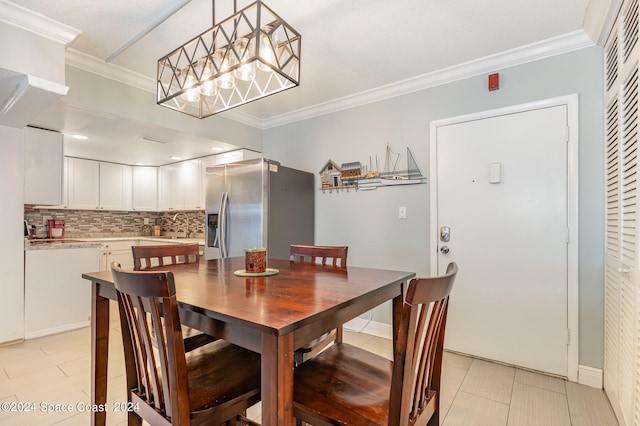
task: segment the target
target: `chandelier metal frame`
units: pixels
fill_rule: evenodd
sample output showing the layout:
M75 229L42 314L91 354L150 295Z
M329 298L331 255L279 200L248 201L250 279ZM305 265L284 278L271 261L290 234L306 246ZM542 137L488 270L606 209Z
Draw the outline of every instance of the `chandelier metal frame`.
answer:
M301 35L260 0L253 3L238 11L234 0L234 14L218 23L215 22L215 0L212 0L212 10L213 26L209 29L180 46L158 60L157 71L157 104L200 118L204 118L297 86L300 80L300 67Z

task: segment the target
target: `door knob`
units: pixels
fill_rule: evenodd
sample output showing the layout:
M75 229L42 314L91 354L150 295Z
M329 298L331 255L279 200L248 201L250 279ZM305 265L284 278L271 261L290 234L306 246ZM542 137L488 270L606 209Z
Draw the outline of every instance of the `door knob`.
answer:
M448 246L443 246L440 248L440 252L444 254L448 254L450 249L449 248Z

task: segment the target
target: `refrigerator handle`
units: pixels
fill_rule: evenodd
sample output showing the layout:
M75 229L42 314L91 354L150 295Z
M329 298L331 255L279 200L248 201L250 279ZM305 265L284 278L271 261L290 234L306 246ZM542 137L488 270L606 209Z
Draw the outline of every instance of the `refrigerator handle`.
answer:
M228 196L228 192L223 192L221 197L220 208L220 219L219 230L220 248L221 258L225 258L228 257L227 240L226 232L227 228L227 218Z

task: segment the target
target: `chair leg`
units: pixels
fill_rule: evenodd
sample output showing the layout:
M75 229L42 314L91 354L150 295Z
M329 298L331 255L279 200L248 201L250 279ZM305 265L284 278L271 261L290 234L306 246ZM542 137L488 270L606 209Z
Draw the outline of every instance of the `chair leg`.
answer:
M438 426L440 425L439 418L439 410L436 410L433 414L432 416L427 423L427 426Z

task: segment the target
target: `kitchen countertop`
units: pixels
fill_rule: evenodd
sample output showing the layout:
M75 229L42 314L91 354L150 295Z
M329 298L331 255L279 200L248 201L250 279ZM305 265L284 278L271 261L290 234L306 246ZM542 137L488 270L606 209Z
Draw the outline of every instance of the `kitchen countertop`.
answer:
M204 239L194 238L174 238L167 236L156 237L146 236L128 236L126 237L105 237L77 238L53 239L29 239L25 238L25 250L59 249L82 248L101 247L101 243L111 241L125 241L129 240L166 242L186 244L189 243L197 243L204 246Z

